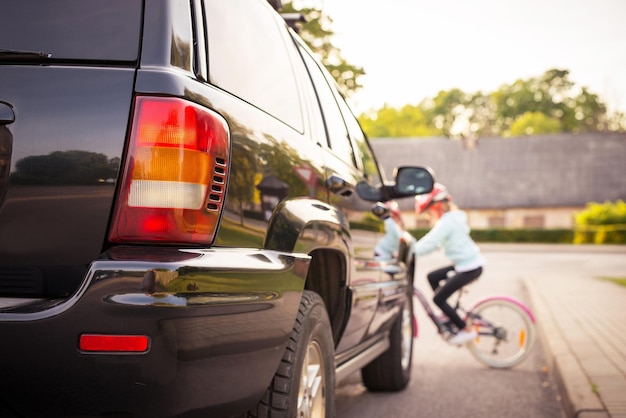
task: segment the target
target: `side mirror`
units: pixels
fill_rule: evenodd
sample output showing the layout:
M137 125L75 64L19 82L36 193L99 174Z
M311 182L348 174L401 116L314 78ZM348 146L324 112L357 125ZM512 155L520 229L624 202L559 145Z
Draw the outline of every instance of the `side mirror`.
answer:
M362 181L356 184L356 190L361 199L368 201L375 202L382 200L382 196L381 189L378 187L371 186L368 182Z
M426 167L417 167L405 166L396 168L395 173L395 183L392 188L392 193L396 199L397 198L413 196L423 194L432 191L435 182L433 173L431 169Z

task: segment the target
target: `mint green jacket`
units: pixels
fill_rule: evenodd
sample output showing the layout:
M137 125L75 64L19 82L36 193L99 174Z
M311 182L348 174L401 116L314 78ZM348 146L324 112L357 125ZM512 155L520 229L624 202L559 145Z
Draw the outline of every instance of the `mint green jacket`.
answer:
M445 255L452 261L456 271L460 272L473 270L484 265L484 260L480 253L479 248L471 238L469 233L470 229L468 225L466 212L459 210L453 210L445 213L441 217L427 234L414 244L413 249L416 256L422 256L443 248Z

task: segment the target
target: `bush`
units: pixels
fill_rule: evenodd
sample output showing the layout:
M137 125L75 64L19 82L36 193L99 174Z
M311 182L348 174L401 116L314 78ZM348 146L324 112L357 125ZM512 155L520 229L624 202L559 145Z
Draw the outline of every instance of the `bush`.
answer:
M586 209L575 215L576 229L574 239L575 244L593 243L596 244L626 244L626 204L623 200L618 200L613 203L609 202L599 203L588 203Z
M576 225L578 226L591 225L607 225L626 224L626 204L623 200L618 200L613 203L608 201L601 203L592 202L587 204L586 209L575 215Z
M626 224L621 225L597 225L581 226L577 227L574 236L574 244L626 244Z

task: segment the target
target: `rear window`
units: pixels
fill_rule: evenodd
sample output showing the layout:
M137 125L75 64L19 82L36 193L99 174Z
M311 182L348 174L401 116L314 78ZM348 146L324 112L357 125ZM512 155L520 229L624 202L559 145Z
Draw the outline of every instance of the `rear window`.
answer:
M43 52L50 54L52 59L131 61L137 60L141 30L142 0L30 0L4 1L0 9L0 49Z
M211 83L245 100L301 132L303 128L303 123L299 92L293 66L299 64L303 72L302 62L292 40L288 36L284 21L277 19L274 12L265 0L250 1L246 0L205 0L209 51L209 73Z

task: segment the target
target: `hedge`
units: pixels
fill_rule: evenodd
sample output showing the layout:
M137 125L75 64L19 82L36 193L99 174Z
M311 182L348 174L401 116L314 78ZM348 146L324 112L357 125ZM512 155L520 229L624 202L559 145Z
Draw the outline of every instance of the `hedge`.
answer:
M581 225L577 226L574 236L574 244L626 244L626 225L621 224L619 225Z
M471 231L472 238L477 242L518 243L591 244L626 244L626 225L599 225L597 226L579 226L574 229L475 229ZM419 239L427 233L429 229L413 229L409 231L415 238Z
M472 238L477 242L523 243L563 243L570 244L574 242L574 231L570 229L507 229L498 228L494 229L472 229L471 234ZM428 232L428 229L413 229L409 231L415 238L419 239Z

